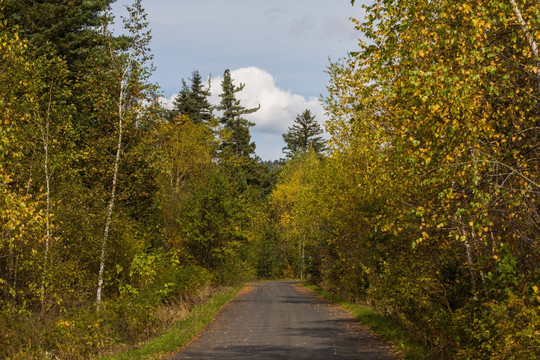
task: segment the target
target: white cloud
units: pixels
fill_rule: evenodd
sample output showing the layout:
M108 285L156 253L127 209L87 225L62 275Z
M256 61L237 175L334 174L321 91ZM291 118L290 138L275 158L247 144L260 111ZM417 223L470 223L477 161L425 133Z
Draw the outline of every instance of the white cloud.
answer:
M231 71L231 76L235 85L245 84L244 89L236 95L243 106L249 108L256 107L260 104L261 108L256 112L245 117L256 124L251 130L252 137L257 146L256 153L265 160L272 160L284 157L282 150L284 145L281 135L286 132L293 123L297 115L309 109L319 123L323 124L327 119L319 99L314 97L308 98L277 87L273 76L265 70L255 67L246 67ZM218 105L222 77L212 78L212 84L210 102ZM170 99L162 98L163 103L170 106L176 95L175 93Z

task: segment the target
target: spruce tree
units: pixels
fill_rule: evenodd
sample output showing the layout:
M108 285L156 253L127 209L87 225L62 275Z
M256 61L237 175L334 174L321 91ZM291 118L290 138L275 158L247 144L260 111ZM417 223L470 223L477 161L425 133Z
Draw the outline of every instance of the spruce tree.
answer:
M105 44L105 39L97 30L110 20L105 12L115 0L59 0L55 1L37 0L6 0L2 2L3 18L9 27L16 28L22 37L26 39L36 49L33 49L35 56L42 55L49 56L53 53L62 57L66 60L69 69L74 72L84 71L87 58L90 54L90 49Z
M287 157L291 158L299 154L307 152L310 147L317 153L322 153L325 149L325 142L321 136L320 136L323 132L320 125L315 120L315 116L312 115L310 111L306 109L302 114L298 114L293 125L288 128L288 132L282 135L286 145L283 150Z
M170 116L171 120L175 117L177 117L182 114L185 114L186 110L186 106L185 105L188 101L190 94L190 89L185 80L186 79L182 79L182 89L178 93L175 98L173 104L173 108L170 112Z
M210 93L210 87L205 87L203 84L202 78L198 70L194 70L190 79L192 85L189 87L184 79L182 79L182 88L174 102L174 108L172 112L172 116L184 115L188 116L194 123L208 123L212 118L212 107L208 100Z
M225 70L222 82L222 94L219 95L221 99L220 104L215 108L224 113L219 120L228 134L223 140L222 149L224 152L233 154L237 156L246 157L251 157L254 153L255 149L255 145L251 140L249 128L255 124L242 117L242 115L253 113L259 110L260 106L249 109L242 106L237 98L235 94L243 90L245 85L241 83L238 87L234 85L229 70Z

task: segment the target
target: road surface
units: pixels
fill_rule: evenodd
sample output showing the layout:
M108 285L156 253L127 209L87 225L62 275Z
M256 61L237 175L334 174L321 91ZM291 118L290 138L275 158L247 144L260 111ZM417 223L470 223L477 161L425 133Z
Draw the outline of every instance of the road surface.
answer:
M295 282L261 282L247 287L234 299L226 305L217 317L196 340L170 359L236 359L241 360L308 359L312 360L325 359L393 360L398 359L389 346L375 336L343 310L322 300Z

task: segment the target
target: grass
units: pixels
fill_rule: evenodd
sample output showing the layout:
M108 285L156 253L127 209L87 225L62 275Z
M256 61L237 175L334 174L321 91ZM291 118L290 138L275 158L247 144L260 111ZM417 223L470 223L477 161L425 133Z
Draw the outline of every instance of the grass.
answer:
M236 287L213 295L208 301L203 304L195 306L191 309L189 315L183 320L176 322L169 331L140 345L136 348L127 350L119 354L100 358L100 360L147 360L162 359L172 355L187 344L204 329L207 324L212 321L224 305L237 294L241 286Z
M404 359L409 360L425 360L429 359L429 351L411 337L407 330L401 327L391 319L380 315L368 307L343 300L338 296L322 289L315 285L304 283L302 284L313 291L318 295L338 305L350 313L361 322L368 327L374 332L394 345L395 349L402 354Z

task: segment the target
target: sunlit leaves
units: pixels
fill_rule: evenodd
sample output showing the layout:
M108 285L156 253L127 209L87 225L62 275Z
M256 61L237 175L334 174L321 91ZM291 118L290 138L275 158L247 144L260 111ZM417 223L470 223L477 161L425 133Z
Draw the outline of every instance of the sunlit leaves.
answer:
M534 244L538 226L538 166L532 165L538 163L538 81L535 70L538 60L526 31L539 28L538 4L531 1L512 2L406 1L377 1L367 7L366 22L356 25L369 39L340 64L332 64L329 70L331 77L327 109L333 118L327 126L331 134L332 158L342 166L340 174L358 174L358 190L370 195L364 201L379 197L387 205L380 216L372 217L372 229L382 229L384 234L399 236L394 243L387 240L386 247L393 250L403 244L401 256L416 257L423 264L418 268L429 272L438 267L454 267L459 270L456 274L469 288L469 295L461 288L460 301L477 297L493 284L486 283L484 274L497 266L492 257L505 247L520 259L519 276L524 285L538 278L538 266L533 264L540 254ZM441 273L438 282L447 283L446 292L458 291L454 282ZM389 261L389 274L395 274L393 267L403 265ZM523 14L525 25L520 22L516 5ZM411 278L403 277L405 286L415 278L411 273ZM418 323L428 320L411 313ZM360 237L370 236L368 231L361 231ZM402 295L395 294L398 304ZM412 293L420 290L411 286Z

